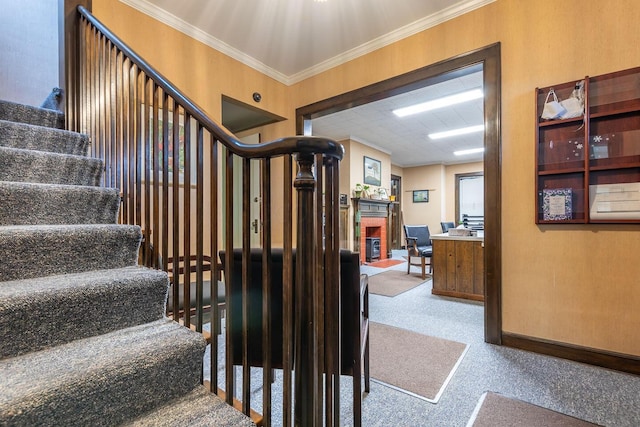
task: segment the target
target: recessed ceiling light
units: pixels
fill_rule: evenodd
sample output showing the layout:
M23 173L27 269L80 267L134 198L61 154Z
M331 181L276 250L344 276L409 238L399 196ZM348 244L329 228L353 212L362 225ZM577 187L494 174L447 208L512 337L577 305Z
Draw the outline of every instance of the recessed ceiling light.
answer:
M471 100L478 99L483 97L483 93L482 89L475 89L473 90L452 95L426 102L393 110L393 113L399 117L403 117L414 114L432 110L469 101Z
M457 156L472 154L480 153L484 152L484 148L475 148L477 149L472 149L456 151L453 154Z
M431 139L439 139L454 136L462 135L471 133L480 132L484 130L484 124L479 125L456 129L435 133L430 134L427 136Z

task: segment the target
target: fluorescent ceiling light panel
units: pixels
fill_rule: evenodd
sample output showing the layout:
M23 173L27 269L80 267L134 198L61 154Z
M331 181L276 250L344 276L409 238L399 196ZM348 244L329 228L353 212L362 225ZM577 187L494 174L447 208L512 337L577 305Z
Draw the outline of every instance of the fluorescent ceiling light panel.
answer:
M399 117L403 117L414 114L433 110L481 98L483 97L483 93L482 89L475 89L473 90L452 95L426 102L394 110L393 113Z
M457 156L472 154L480 153L484 152L484 148L475 148L477 149L472 149L456 151L453 154Z
M447 131L429 134L428 137L431 139L438 139L455 136L484 131L484 124L462 128L455 129Z

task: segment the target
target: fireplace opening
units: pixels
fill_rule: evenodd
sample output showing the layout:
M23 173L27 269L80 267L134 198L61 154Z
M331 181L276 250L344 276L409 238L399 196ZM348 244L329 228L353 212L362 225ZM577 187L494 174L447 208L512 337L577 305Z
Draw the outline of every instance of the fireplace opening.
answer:
M374 260L379 260L381 252L381 242L379 237L366 237L366 261L371 262Z

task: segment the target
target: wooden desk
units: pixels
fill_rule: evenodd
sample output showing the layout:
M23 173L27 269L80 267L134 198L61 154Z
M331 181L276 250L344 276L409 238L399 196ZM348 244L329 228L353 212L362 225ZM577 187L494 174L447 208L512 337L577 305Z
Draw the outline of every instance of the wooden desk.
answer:
M433 265L433 283L432 294L484 301L484 236L472 236L466 237L450 236L446 233L431 236L433 247L432 261Z

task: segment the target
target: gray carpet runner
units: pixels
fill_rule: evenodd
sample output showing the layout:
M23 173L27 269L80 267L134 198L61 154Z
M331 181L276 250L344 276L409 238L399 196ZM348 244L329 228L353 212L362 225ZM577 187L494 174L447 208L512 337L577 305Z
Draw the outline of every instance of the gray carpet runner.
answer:
M17 426L109 426L118 425L253 426L252 421L201 386L202 360L206 343L201 335L181 326L164 316L168 285L167 273L137 266L141 234L140 227L116 224L120 200L119 190L98 187L103 171L103 161L86 157L88 140L86 136L60 130L64 118L60 112L0 101L0 374L2 389L0 396L0 425Z
M4 120L16 122L60 129L64 128L64 117L63 112L26 105L4 100L0 100L0 120Z
M41 277L4 282L0 289L0 301L11 301L12 305L3 306L0 322L0 358L11 357L79 339L111 332L115 330L162 319L166 294L167 278L163 272L132 266L118 269L99 270L80 273L51 276L43 281ZM12 333L12 324L24 325L20 334ZM50 325L57 325L55 334L50 333ZM67 321L70 319L83 319L79 322Z
M83 156L69 155L31 150L4 147L0 147L0 181L30 182L93 186L98 185L102 172L102 162L98 159L88 158Z
M62 225L4 226L0 228L0 253L5 254L0 265L0 280L10 280L23 279L67 273L76 273L93 270L119 268L136 264L138 248L141 238L139 226L81 224L79 225Z
M119 190L100 187L14 182L0 181L0 225L47 224L112 224L116 222L120 199Z
M0 120L0 145L11 148L18 148L68 154L82 155L86 155L89 145L89 138L85 135L54 128L48 128L44 129L40 126L26 124L3 120Z

